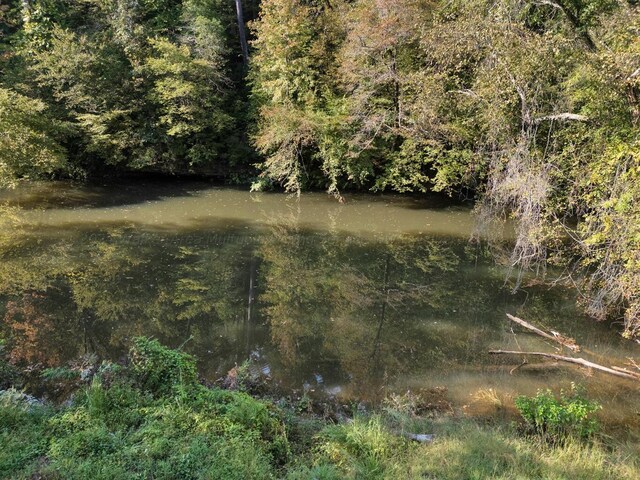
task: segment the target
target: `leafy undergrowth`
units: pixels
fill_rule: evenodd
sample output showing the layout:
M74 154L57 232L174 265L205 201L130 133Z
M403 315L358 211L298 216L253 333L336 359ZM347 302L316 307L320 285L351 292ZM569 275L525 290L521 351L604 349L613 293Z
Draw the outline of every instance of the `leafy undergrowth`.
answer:
M104 365L88 387L76 395L72 406L55 411L39 405L28 405L16 394L12 400L4 393L5 403L0 410L0 476L8 478L28 478L36 474L47 478L81 479L123 478L195 478L228 479L270 478L278 466L288 460L288 444L281 412L268 403L258 401L243 393L206 388L196 381L194 358L183 353L165 348L154 340L137 339L132 349L130 366L126 368L113 365Z
M330 424L321 418L299 413L292 408L275 406L272 402L254 399L245 393L207 388L198 383L194 359L187 354L162 347L157 341L141 338L134 341L128 366L105 364L98 370L90 384L77 392L71 405L54 408L14 390L5 390L0 396L0 478L93 479L169 478L192 479L260 479L283 478L291 480L432 478L443 479L527 478L554 479L640 479L639 452L630 446L606 447L595 442L569 441L556 445L520 435L514 428L490 427L452 418L429 419L388 407L374 415L358 416L343 424ZM403 434L428 432L436 433L436 442L421 444L407 440Z
M519 396L514 403L525 421L527 429L544 440L554 443L563 441L567 438L590 438L598 431L598 425L592 414L601 408L600 405L585 398L579 388L572 384L572 389L568 392L562 391L559 400L549 390L541 391L534 397Z

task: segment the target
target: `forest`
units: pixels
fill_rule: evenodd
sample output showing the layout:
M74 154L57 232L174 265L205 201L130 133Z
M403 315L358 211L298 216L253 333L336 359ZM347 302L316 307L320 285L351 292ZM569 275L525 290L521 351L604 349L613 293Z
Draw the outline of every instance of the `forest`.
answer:
M640 336L640 8L634 0L474 0L470 1L392 0L324 1L270 0L232 3L215 0L11 0L0 7L0 185L11 186L27 179L116 177L130 173L209 176L258 189L325 190L340 199L345 191L438 192L474 200L485 230L508 218L516 223L517 239L510 261L515 270L543 272L551 264L564 268L564 279L578 285L584 309L594 318L623 320L625 337Z
M640 325L640 0L0 0L0 478L388 479L441 478L637 479L640 475L640 414L638 400ZM618 377L574 366L585 357ZM534 360L568 354L573 365ZM505 314L533 328L524 332L505 319Z

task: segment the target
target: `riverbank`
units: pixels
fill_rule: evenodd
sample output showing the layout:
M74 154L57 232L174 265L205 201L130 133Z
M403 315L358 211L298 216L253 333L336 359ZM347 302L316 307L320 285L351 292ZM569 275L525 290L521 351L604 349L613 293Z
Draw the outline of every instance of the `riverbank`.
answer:
M98 368L82 370L49 369L44 377L64 383L64 378L79 385L75 391L65 392L66 400L57 405L40 401L8 387L0 395L0 476L4 478L158 478L267 479L417 478L464 479L475 478L632 479L640 477L640 447L636 441L622 442L603 434L584 439L569 437L554 443L525 432L520 423L497 419L474 420L440 410L423 409L417 396L392 396L373 412L353 404L348 411L321 414L306 397L293 401L266 395L258 399L246 393L241 382L226 386L235 390L204 386L198 380L194 358L177 350L167 349L154 340L136 339L124 364L102 363ZM409 434L434 433L434 441L422 443L408 439ZM17 379L4 369L4 387Z

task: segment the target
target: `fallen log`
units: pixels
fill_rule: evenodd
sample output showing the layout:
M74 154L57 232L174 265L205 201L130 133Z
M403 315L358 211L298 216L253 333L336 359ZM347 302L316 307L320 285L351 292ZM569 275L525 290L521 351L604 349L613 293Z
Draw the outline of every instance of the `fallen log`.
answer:
M548 333L521 319L507 313L507 317L512 321L529 330L537 334L538 335L558 343L563 346L567 347L574 352L580 352L580 347L576 343L574 339L564 336L556 332Z
M581 358L576 358L540 352L504 351L506 350L490 350L488 354L499 354L522 355L538 356L564 362L575 364L627 379L640 380L636 375L600 365Z

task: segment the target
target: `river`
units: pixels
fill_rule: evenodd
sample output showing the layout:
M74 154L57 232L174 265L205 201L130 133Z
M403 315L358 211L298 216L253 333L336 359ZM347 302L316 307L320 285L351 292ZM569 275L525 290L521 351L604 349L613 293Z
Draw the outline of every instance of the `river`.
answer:
M148 335L197 355L202 376L212 382L247 360L285 390L327 395L343 400L378 401L391 392L438 392L460 412L471 414L496 413L520 394L534 394L539 388L566 389L577 382L604 405L602 416L610 426L638 426L638 387L628 382L566 365L547 364L533 358L520 368L521 358L489 356L487 351L493 348L555 352L555 346L508 323L506 312L577 339L587 359L623 366L626 357L638 356L638 346L621 338L616 327L585 318L576 307L576 291L563 285L551 288L529 275L515 293L508 273L509 232L494 232L492 241L471 242L477 223L470 206L428 196L346 194L343 204L327 194L307 193L298 198L278 193L255 193L198 182L168 182L134 182L92 186L63 183L35 183L0 194L2 213L0 240L0 319L10 356L16 364L60 365L87 355L119 361L125 355L132 336Z

